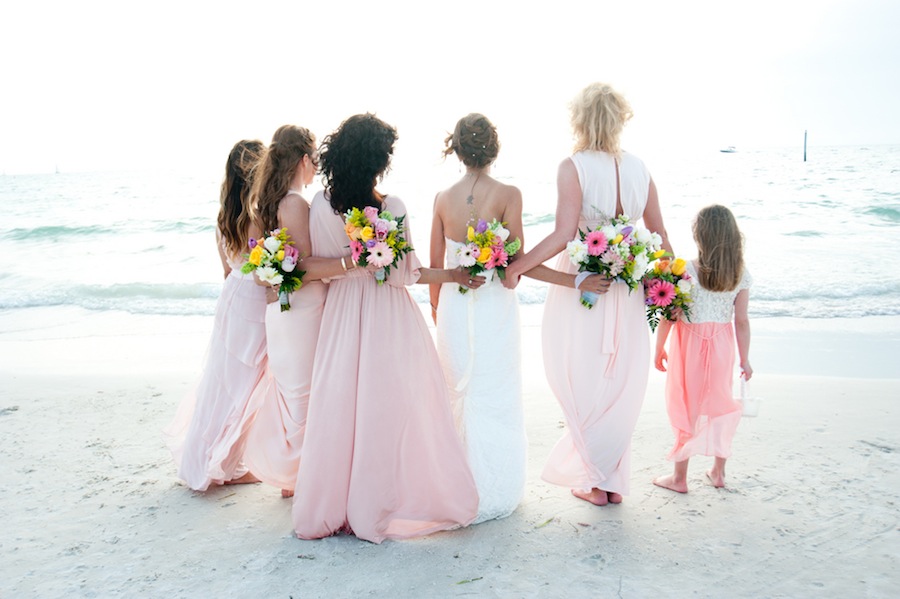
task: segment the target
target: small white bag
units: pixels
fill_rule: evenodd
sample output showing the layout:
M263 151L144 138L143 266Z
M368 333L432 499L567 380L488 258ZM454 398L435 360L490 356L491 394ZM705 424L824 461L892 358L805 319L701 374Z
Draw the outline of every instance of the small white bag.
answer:
M742 405L742 416L747 417L755 417L759 414L759 409L762 398L753 396L749 393L748 384L741 374L740 381L740 396L739 400Z

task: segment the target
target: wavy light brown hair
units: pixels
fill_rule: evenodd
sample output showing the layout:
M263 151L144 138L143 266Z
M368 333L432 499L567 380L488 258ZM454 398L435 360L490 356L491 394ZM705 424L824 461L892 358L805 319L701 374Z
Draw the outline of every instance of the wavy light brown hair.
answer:
M495 161L499 153L500 145L496 128L487 117L478 113L471 113L457 121L454 132L445 139L445 148L443 152L444 157L454 153L467 166L471 168L482 168L491 164Z
M252 174L265 147L260 140L242 140L235 144L229 154L226 164L225 176L220 190L220 206L217 218L217 224L227 253L238 256L245 248L248 241L248 231L251 220L251 212L249 202Z
M575 152L587 150L602 151L617 156L621 154L620 137L625 124L634 115L626 99L608 84L599 82L588 85L570 102L570 120L576 139Z
M277 129L273 136L272 141L261 157L254 179L251 201L253 209L253 216L264 233L278 228L278 208L282 199L286 196L299 164L304 155L309 155L312 161L315 153L315 136L306 128L293 125L283 125Z
M704 208L697 214L692 227L693 235L699 251L698 268L698 276L701 286L711 291L732 291L740 284L744 268L743 257L743 237L732 213L727 207L720 205L712 205Z

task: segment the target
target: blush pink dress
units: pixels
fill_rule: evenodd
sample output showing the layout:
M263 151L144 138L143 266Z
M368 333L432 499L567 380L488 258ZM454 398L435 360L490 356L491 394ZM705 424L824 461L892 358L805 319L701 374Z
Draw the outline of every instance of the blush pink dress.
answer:
M265 377L254 394L254 402L260 407L248 437L244 459L251 472L264 482L282 489L294 489L305 434L314 357L328 287L322 281L308 281L298 290L290 294L290 310L282 311L278 302L271 303L267 309L265 321L268 344L268 369Z
M231 272L226 278L217 303L213 328L202 375L194 392L183 399L173 420L163 432L178 469L178 476L193 490L204 491L212 484L218 485L246 474L247 468L242 460L249 429L253 422L258 404L252 398L252 392L264 377L266 366L266 293L264 288L256 284L253 276L240 273L243 260L240 256L228 257Z
M433 342L420 311L404 286L418 280L420 264L413 251L403 257L382 286L377 285L372 274L361 268L353 269L344 277L331 280L316 353L307 430L292 509L293 526L298 537L312 540L345 531L372 542L412 537L466 525L476 517L478 496L462 444L455 430L447 391ZM314 256L330 257L346 255L349 243L341 215L336 215L321 191L312 201L310 219L311 238ZM397 216L407 213L399 198L387 196L384 207Z
M554 484L586 491L594 488L626 495L630 488L630 452L631 438L644 399L650 366L649 331L646 322L642 289L631 292L625 283L614 282L591 310L579 303L580 291L570 288L551 286L546 299L542 329L544 365L549 385L559 401L566 420L566 432L552 450L542 474L543 479ZM594 228L606 217L616 216L616 170L613 156L602 152L584 151L571 156L577 172L583 196L579 227L584 230ZM649 193L650 175L641 160L624 152L620 159L621 201L624 212L636 222L642 217ZM564 251L554 268L569 273L578 272Z
M687 270L694 282L690 323L679 319L670 331L665 395L668 415L675 437L675 443L668 456L669 460L680 462L696 455L702 455L728 458L731 454L731 444L742 414L742 405L733 398L732 391L736 348L733 324L734 300L741 290L750 288L753 280L745 268L738 286L733 291L713 292L700 287L695 264L689 261Z

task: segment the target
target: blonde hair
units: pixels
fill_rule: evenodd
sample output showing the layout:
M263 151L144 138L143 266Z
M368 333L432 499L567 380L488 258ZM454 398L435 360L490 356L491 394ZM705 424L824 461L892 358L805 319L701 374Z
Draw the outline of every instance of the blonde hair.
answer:
M579 92L569 105L571 126L576 137L575 152L587 150L601 151L618 156L621 152L620 145L620 136L625 124L634 114L625 98L608 84L597 82L589 85Z
M720 205L712 205L704 208L697 214L692 227L693 235L699 251L698 266L698 278L702 287L711 291L730 291L735 289L741 281L744 266L743 259L743 237L732 213L727 207Z

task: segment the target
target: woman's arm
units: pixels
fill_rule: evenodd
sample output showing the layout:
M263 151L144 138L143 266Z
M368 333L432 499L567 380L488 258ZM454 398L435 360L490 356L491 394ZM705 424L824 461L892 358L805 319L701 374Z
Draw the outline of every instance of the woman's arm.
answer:
M216 242L218 253L224 272L224 278L227 278L230 273L232 269L226 257L221 238L221 233L217 226L216 231Z
M670 330L673 323L667 319L663 318L660 322L657 328L656 345L654 364L657 370L665 372L668 359L667 353L665 349L665 344Z
M300 258L297 267L300 271L304 271L303 282L336 277L343 274L346 270L354 267L348 250L348 255L340 258L327 258L315 257L311 255L311 243L309 233L309 204L298 195L290 194L281 201L278 211L278 218L280 226L286 228L290 237L299 253Z
M568 157L559 166L557 179L558 197L555 221L555 229L529 252L523 255L508 268L505 285L510 288L514 288L518 283L520 276L557 254L574 238L577 231L578 222L581 212L582 192L574 164Z
M674 255L674 251L669 241L663 220L657 190L655 184L651 177L648 195L648 200L643 215L643 221L647 228L652 232L659 234L662 239L662 248Z
M749 294L749 289L743 289L737 294L734 305L734 325L740 363L740 367L743 373L745 380L749 381L753 374L753 370L749 361L749 350L751 333L748 314Z
M429 264L432 269L443 269L444 265L444 255L446 248L445 237L443 223L438 206L439 194L435 196L434 204L430 244L430 260ZM441 285L432 283L429 290L431 310L433 319L436 324L437 316L437 310L439 299Z

